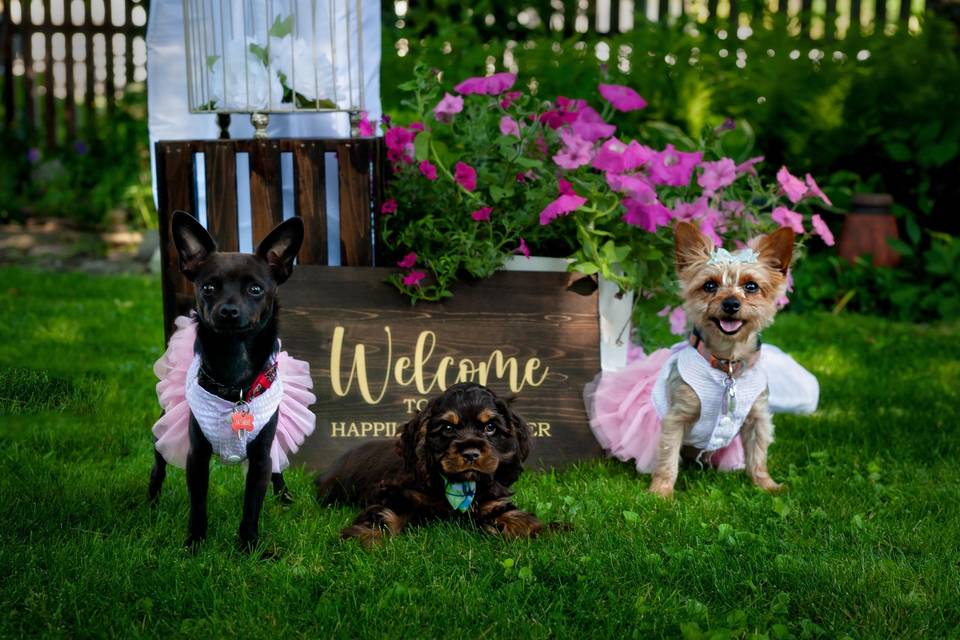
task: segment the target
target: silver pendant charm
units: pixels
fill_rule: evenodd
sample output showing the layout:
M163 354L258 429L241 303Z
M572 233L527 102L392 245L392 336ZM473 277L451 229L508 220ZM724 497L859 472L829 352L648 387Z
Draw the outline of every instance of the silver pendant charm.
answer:
M724 388L721 403L721 414L725 416L734 414L736 407L736 381L731 377L727 377L724 383Z

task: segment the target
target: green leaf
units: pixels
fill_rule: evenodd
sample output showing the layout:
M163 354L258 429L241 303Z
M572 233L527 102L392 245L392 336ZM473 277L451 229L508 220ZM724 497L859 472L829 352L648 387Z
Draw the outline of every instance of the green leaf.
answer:
M887 244L898 253L904 256L912 256L914 253L913 249L907 244L901 240L896 238L888 237L886 240Z
M572 267L573 270L582 273L586 275L592 275L598 272L599 268L596 264L592 262L587 261L574 264Z
M269 62L269 55L267 49L255 43L250 43L249 48L250 52L254 54L261 62L264 66L268 66Z
M208 55L206 59L206 63L208 70L212 72L213 68L216 63L221 57L217 55Z
M918 160L921 165L937 167L942 166L952 159L957 156L960 146L956 140L944 140L931 146L923 147L918 155Z
M887 152L891 159L900 162L906 162L910 160L912 156L911 149L902 143L896 142L892 142L885 145Z
M513 558L507 558L501 561L501 563L504 569L510 569L514 566L515 562Z
M920 241L922 233L921 229L914 216L910 215L905 218L905 226L908 237L913 245L917 245Z
M285 20L281 20L279 14L268 32L269 37L282 38L292 33L293 29L293 15L288 16Z
M622 513L625 521L631 523L638 522L639 516L635 511L624 510Z
M494 203L500 202L507 194L505 189L496 185L491 185L489 189L490 195Z
M522 167L532 169L538 169L543 167L543 161L525 157L521 157L515 162Z
M528 581L533 579L533 572L531 566L522 566L518 571L517 575L521 580Z
M430 133L422 130L416 137L414 142L415 156L416 160L421 162L428 159L429 155Z

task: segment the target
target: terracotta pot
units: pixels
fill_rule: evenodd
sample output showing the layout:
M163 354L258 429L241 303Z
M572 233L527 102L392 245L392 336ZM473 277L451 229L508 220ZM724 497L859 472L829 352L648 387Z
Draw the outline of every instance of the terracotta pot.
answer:
M887 238L899 239L896 221L890 210L894 199L888 194L855 194L852 200L850 213L846 216L841 233L838 249L839 255L851 263L859 256L871 254L873 266L896 266L900 260L900 255L891 248L887 242Z

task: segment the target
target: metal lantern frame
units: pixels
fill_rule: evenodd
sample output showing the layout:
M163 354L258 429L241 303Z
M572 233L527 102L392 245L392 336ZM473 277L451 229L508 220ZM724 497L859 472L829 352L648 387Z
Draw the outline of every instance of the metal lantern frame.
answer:
M188 106L191 113L217 114L222 136L226 138L231 114L250 114L256 138L265 138L269 113L344 112L350 115L352 135L356 136L361 111L366 107L362 0L183 0Z

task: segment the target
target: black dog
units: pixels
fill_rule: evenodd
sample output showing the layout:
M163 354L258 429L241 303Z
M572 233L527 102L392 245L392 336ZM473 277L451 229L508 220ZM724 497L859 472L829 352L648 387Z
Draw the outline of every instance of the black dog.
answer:
M196 286L197 335L196 350L200 355L201 364L197 378L200 387L215 396L235 403L259 381L277 346L277 289L290 275L303 239L304 229L300 218L289 219L274 228L259 245L255 254L219 253L213 239L193 216L178 210L171 220L171 232L177 248L181 272ZM258 542L260 513L272 470L271 451L279 415L275 411L258 434L246 446L245 454L248 464L239 537L243 550L251 550ZM189 421L189 450L186 461L186 474L190 505L187 546L192 549L207 536L207 503L210 460L213 448L192 410ZM156 451L149 489L150 502L157 501L165 475L167 461ZM282 499L290 500L281 474L273 474L274 489Z
M366 443L342 455L327 474L317 480L319 499L324 502L358 504L367 507L343 533L342 538L357 537L365 544L376 541L386 531L396 534L406 526L432 519L465 517L487 531L511 538L537 535L543 526L534 515L520 510L512 503L509 488L521 475L523 460L528 456L530 432L527 424L490 390L477 384L464 383L452 386L432 401L412 420L403 426L399 441L379 440Z

